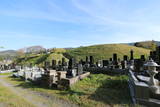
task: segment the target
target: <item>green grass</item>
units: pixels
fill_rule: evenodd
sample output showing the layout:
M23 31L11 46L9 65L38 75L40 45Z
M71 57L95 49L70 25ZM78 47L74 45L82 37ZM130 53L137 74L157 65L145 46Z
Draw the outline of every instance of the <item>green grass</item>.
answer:
M47 57L46 61L49 61L51 63L53 59L56 60L57 64L59 60L60 61L62 62L62 58L65 58L65 61L67 61L69 60L62 55L64 54L58 53L53 53L51 54Z
M134 50L134 57L137 58L139 58L141 54L142 55L148 56L150 51L150 50L142 48L137 48L139 47L132 46L121 44L106 44L104 45L96 45L85 47L83 47L72 49L67 50L59 48L55 49L52 50L50 54L43 54L39 55L31 54L22 57L22 56L15 61L16 62L20 64L28 64L28 66L31 62L34 65L38 65L42 66L44 61L49 61L50 63L52 59L56 60L57 62L62 60L63 56L67 62L69 58L72 57L73 57L78 60L82 59L85 60L86 56L94 56L95 61L99 60L112 58L113 54L113 53L117 53L118 57L122 59L124 54L130 56L130 51L131 49Z
M56 50L56 52L54 53L46 54L42 54L37 56L33 55L34 56L36 57L32 57L32 55L31 55L24 57L19 58L14 62L17 62L19 64L28 65L32 64L33 65L43 66L43 65L45 61L49 61L50 63L50 65L53 59L57 61L58 64L58 61L62 61L62 58L65 58L66 61L68 61L68 59L64 57L62 53L60 52L63 50Z
M9 75L14 74L12 72L10 73L0 73L0 75Z
M95 60L108 59L112 57L113 55L113 53L117 53L118 57L122 59L123 57L123 55L127 55L130 56L130 51L131 49L134 50L134 57L139 59L140 55L144 55L148 56L150 51L150 50L142 48L137 48L139 47L132 46L121 44L107 44L105 45L97 45L85 47L75 48L76 49L67 50L67 55L74 57L79 60L81 59L85 60L86 55L87 56L92 56L90 55L94 56Z
M87 78L83 79L83 80L78 82L69 89L71 90L63 90L49 89L33 85L33 84L29 82L25 82L19 79L11 78L7 78L7 81L11 82L15 84L20 87L27 88L36 91L44 93L49 95L53 95L68 101L70 101L84 107L89 107L112 106L130 106L131 104L128 87L127 81L128 77L123 75L121 76L112 76L101 74L92 74Z
M8 89L4 87L0 84L0 106L3 107L1 106L6 107L35 107L33 105L23 99L18 96L14 94Z

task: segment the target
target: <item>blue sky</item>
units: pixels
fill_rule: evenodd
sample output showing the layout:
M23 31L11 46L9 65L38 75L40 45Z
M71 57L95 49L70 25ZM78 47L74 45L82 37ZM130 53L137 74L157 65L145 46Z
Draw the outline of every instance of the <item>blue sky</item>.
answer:
M4 46L4 49L18 49L24 47L35 45L41 45L46 48L59 47L74 47L90 45L97 44L120 43L139 41L148 40L160 40L160 0L0 0L0 46Z

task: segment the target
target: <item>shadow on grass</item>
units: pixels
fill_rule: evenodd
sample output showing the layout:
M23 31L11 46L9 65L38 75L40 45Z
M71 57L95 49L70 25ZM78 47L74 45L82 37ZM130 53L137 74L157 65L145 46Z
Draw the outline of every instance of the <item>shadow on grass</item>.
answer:
M129 90L128 86L127 79L120 76L121 77L114 80L115 79L108 79L104 81L103 82L102 86L101 86L96 90L94 94L92 94L89 98L93 100L102 102L106 104L114 105L116 104L129 105L133 104L131 102L130 93L129 95Z
M94 88L92 89L96 88L93 86L97 84L95 83L100 83L101 85L97 87L96 91L93 91L93 92L91 95L90 92L86 92L82 87L82 89L77 86L77 88L72 88L68 90L57 91L56 94L58 94L61 96L67 96L70 100L79 104L82 105L84 104L84 106L86 102L83 103L83 101L81 98L85 99L89 101L92 100L97 102L101 102L108 105L108 104L111 106L118 104L125 105L132 105L131 100L129 93L129 90L127 80L128 80L127 76L113 76L103 80L99 79L94 79L98 76L94 75L95 78L91 77L85 78L89 81L86 82L82 80L84 87L87 86L84 84L88 84L88 82L92 83L91 89ZM34 88L46 89L51 90L57 90L57 88L50 88L39 85L37 85L31 82L25 82L24 80L17 78L10 77L12 81L16 81L19 82L17 86L18 87L26 88L30 88L34 90ZM96 80L95 81L95 82L92 81ZM89 98L91 100L88 100ZM90 104L90 102L87 103ZM89 86L88 88L90 88ZM88 98L85 98L86 97Z
M43 85L39 83L35 83L31 82L30 81L26 82L21 78L8 77L13 81L15 81L19 82L17 86L16 84L16 87L29 88L33 88L31 89L38 88L50 90L59 90L55 87L51 87L51 88L44 86ZM57 94L62 95L76 95L80 96L85 95L85 93L76 91L69 89L67 90L59 91L59 93Z
M18 82L16 83L17 84L16 87L21 87L21 88L32 88L33 89L33 88L51 89L52 88L46 87L46 86L42 86L42 85L40 85L40 83L34 83L35 82L27 81L27 82L23 78L16 78L11 76L8 78L11 79L11 81ZM53 88L52 89L53 89Z
M58 94L63 95L72 95L70 96L75 95L80 96L85 95L87 94L83 92L75 91L70 89L68 90L62 91Z

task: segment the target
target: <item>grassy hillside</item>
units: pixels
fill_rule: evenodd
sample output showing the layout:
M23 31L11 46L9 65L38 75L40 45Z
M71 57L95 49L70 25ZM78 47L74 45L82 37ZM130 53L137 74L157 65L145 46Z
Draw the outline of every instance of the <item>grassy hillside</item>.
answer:
M24 56L22 56L16 59L15 62L19 64L30 65L30 64L35 65L43 66L43 65L45 61L49 61L51 63L53 59L57 61L58 64L58 61L61 61L63 57L66 59L67 62L69 60L63 56L63 54L65 51L65 49L55 49L50 52L52 53L40 54L28 54Z
M74 57L79 60L82 59L86 60L85 59L86 56L90 56L90 55L94 56L95 60L106 59L107 59L111 58L113 53L117 53L119 58L123 58L123 55L127 55L130 56L130 51L131 49L134 50L134 57L137 58L141 56L139 55L143 55L143 54L147 56L149 55L150 50L142 48L137 48L139 47L132 46L121 44L107 44L105 45L97 45L85 47L75 48L76 49L67 50L67 55L70 56Z
M117 53L118 57L122 59L124 54L130 56L130 51L131 49L134 50L134 57L139 59L140 55L144 55L148 56L150 51L150 50L142 48L137 48L139 47L132 46L121 44L108 44L104 45L97 45L85 47L83 47L72 49L64 50L66 49L55 49L51 50L51 53L47 54L32 54L24 56L22 56L15 61L19 63L20 64L28 64L32 63L34 65L38 65L42 66L44 61L48 61L51 62L54 58L57 62L60 61L61 61L63 57L68 61L69 57L73 57L77 59L77 60L84 59L85 61L85 57L88 56L92 55L96 61L102 59L108 59L112 57L113 53Z

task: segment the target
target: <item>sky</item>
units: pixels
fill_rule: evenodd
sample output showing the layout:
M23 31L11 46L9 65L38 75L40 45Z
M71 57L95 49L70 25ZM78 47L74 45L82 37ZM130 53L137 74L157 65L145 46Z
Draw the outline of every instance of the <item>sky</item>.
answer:
M0 0L0 45L5 48L0 50L17 49L30 46L39 45L43 46L46 48L55 48L53 47L61 48L72 47L85 46L97 44L123 43L140 41L149 40L153 40L160 41L160 0Z

